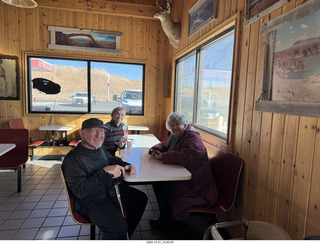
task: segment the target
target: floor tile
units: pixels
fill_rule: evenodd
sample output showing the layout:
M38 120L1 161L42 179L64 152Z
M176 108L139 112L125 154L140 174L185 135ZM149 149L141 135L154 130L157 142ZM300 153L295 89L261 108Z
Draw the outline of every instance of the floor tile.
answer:
M60 229L60 227L42 227L44 228L40 228L38 233L37 234L35 238L37 240L52 240L56 239L58 233Z
M46 219L42 226L44 227L55 226L61 226L64 220L64 217L50 217L46 218Z
M80 230L80 226L78 225L76 226L62 226L58 235L58 237L65 237L76 236L76 238L79 234Z
M52 160L47 161L41 160L35 160L27 163L27 167L22 170L22 192L17 193L16 188L16 172L0 172L0 240L90 240L90 226L81 226L74 222L69 212L66 193L61 178L59 170L61 162ZM149 200L142 218L139 224L130 239L135 240L202 240L202 232L210 223L211 219L206 216L191 216L187 214L179 216L172 229L164 230L153 230L149 225L149 220L159 216L159 207L151 184L145 185L134 185L134 187L146 193ZM102 239L102 234L97 226L96 228L96 240Z
M21 229L16 232L12 239L13 240L33 240L38 232L40 230L37 228L30 229L30 228L28 229Z
M45 220L45 218L43 217L39 218L30 218L26 219L26 220L21 227L21 229L30 228L37 228L41 227L43 223Z

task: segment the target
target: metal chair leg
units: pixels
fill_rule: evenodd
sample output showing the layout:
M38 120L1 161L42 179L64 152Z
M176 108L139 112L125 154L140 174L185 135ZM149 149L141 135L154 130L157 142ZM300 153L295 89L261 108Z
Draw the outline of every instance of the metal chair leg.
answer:
M95 240L95 225L90 225L90 240Z
M20 164L17 168L17 180L18 188L18 192L21 192L21 166Z
M120 193L118 184L120 183L117 183L114 185L117 197L121 210L123 216L125 217L123 209L123 205L122 205ZM126 232L127 240L129 240L129 237L128 232Z

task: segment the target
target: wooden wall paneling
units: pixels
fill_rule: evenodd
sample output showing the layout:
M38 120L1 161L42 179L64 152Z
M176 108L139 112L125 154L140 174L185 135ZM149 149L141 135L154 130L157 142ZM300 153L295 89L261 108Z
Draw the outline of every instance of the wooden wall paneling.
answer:
M267 184L268 179L269 175L268 174L269 162L270 146L272 123L273 113L263 113L262 116L261 123L260 142L259 153L256 164L258 164L257 169L257 180L255 194L256 194L254 214L254 220L265 220L266 198L268 193Z
M6 37L6 40L4 44L4 50L3 50L5 55L13 55L9 52L12 50L10 50L12 38L10 25L10 21L13 7L9 6L8 7L6 6L3 14L4 18L4 23L6 23L4 27L4 37Z
M5 14L5 7L3 2L0 2L0 23L3 23L1 26L0 24L0 54L5 54L5 27L6 25L4 23L6 23Z
M231 4L230 8L231 6L231 16L237 13L238 11L237 1L238 2L237 0L232 0ZM240 9L239 13L241 11ZM242 15L241 18L243 17Z
M255 200L256 202L256 206L254 215L256 219L264 219L264 214L265 200L267 189L266 184L268 175L267 175L269 156L270 141L272 124L272 114L268 113L261 113L254 110L252 121L252 130L251 135L250 152L251 156L250 157L252 161L256 166L257 172L257 182L255 191L257 195ZM264 63L264 49L265 37L258 34L257 38L258 44L256 65L255 82L254 95L253 102L253 106L259 98L261 94L263 81ZM261 25L269 20L268 16L267 16L259 21L260 25L256 25L259 31Z
M276 218L279 193L279 184L281 175L280 174L281 163L283 142L284 134L284 124L285 114L273 114L272 131L270 147L270 152L268 168L266 172L268 177L267 178L267 194L265 204L264 216L264 220L269 222L274 223Z
M18 51L16 50L19 50L19 40L20 38L18 34L19 34L19 23L18 18L19 20L18 13L19 12L18 8L13 8L12 10L12 14L10 14L11 32L11 41L10 45L11 45L10 49L10 53L13 55L18 56L20 55Z
M320 119L318 118L316 134L316 138L315 142L314 151L313 163L312 167L311 172L310 195L309 196L310 198L308 206L307 221L305 233L305 236L318 235L319 235L319 230L320 208L320 179L319 175L320 169L320 149L319 151L320 145Z
M268 171L270 164L270 151L272 148L272 135L274 116L272 113L264 113L261 117L261 113L256 110L253 114L253 120L251 145L257 144L260 138L260 145L259 152L257 156L259 161L257 168L258 172L256 192L257 196L256 198L255 219L266 219L267 215L265 211L268 207L266 201L270 190L268 186L268 181L271 177ZM264 64L265 56L265 36L259 35L259 44L258 49L257 68L256 75L255 94L253 104L260 99L263 85ZM259 20L261 26L270 19L270 16L266 16ZM259 129L261 129L261 133L259 133ZM259 29L260 32L260 26Z
M237 108L236 116L237 114L235 129L234 138L232 139L234 142L234 148L233 150L235 154L241 157L242 147L242 141L243 133L242 133L244 125L244 110L246 93L247 73L247 67L248 69L247 63L249 56L249 46L250 28L249 26L242 29L243 33L242 34L241 48L239 54L240 55L239 70L240 70L237 88L237 96L236 94L237 99L236 104L237 102L236 110ZM247 163L244 159L244 168L242 174L239 191L239 195L241 196L242 200L240 203L240 208L243 215L244 209L246 205L247 185L248 172Z
M231 15L231 8L232 0L228 0L223 3L225 3L224 10L224 19L226 19L230 17ZM222 2L221 0L220 2ZM219 5L219 2L218 3Z
M275 223L283 227L284 229L289 230L289 226L290 222L289 215L290 206L293 204L292 199L293 181L294 175L294 171L296 156L297 141L298 135L299 123L300 117L292 115L285 115L284 133L281 162L280 173L280 178L278 194L277 214Z
M289 219L290 217L289 233L293 239L302 239L305 234L307 208L309 203L309 196L311 177L311 172L314 155L314 151L315 137L317 125L317 118L309 117L301 117L299 127L298 141L296 150L297 152L294 170L294 176L292 198L292 203L293 203L290 207L290 212Z
M259 142L260 141L256 140L260 134L259 131L257 136L252 133L252 126L257 126L253 124L254 114L253 107L253 103L255 96L255 85L256 71L257 55L259 35L259 21L250 26L251 30L249 50L249 54L247 74L246 94L245 98L244 117L244 121L242 141L242 150L241 155L246 163L247 170L248 174L247 185L247 193L246 197L249 199L245 200L250 203L255 202L255 193L257 177L258 157ZM252 219L254 216L254 210L248 203L245 207L245 215L248 219ZM259 123L261 121L256 121ZM251 141L254 140L254 143Z

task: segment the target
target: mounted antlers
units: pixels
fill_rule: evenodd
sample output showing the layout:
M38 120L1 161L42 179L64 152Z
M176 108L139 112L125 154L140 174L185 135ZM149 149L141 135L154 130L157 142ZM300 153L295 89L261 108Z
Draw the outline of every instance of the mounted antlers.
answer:
M170 3L173 0L167 0L167 7L163 8L158 4L158 0L157 0L155 5L159 6L160 10L153 15L154 17L159 19L161 22L162 27L165 33L169 39L170 44L174 47L177 48L179 44L181 36L181 28L180 23L177 23L172 20L171 14Z

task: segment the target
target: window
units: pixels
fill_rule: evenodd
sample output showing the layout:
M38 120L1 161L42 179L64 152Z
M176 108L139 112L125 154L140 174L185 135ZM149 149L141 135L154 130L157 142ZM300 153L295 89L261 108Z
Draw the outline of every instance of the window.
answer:
M175 111L185 115L188 120L196 127L206 131L224 139L227 138L229 115L230 100L232 77L233 54L234 46L234 29L227 31L204 45L199 47L187 55L177 60L176 65L175 102Z
M143 115L144 81L144 64L117 63L113 62L82 60L28 56L28 109L30 113L77 113L82 114L86 113L105 114L110 114L113 109L118 106L122 106L126 108L127 114ZM132 94L132 99L123 96L124 94Z

